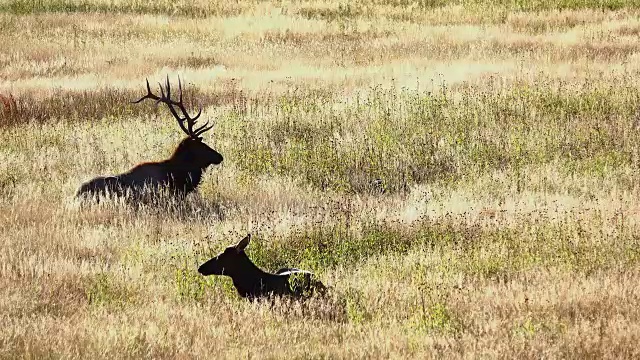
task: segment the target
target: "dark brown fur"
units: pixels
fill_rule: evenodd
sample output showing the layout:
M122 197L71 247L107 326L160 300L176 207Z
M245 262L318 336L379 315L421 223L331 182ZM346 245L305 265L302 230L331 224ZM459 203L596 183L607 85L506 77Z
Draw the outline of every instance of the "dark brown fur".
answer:
M11 118L17 115L19 110L18 105L14 97L10 94L7 96L0 94L0 103L2 104L2 108L0 112L0 118L4 118L6 121Z
M95 178L81 185L76 196L127 196L138 197L146 192L155 193L163 189L172 195L183 197L196 190L202 179L203 174L208 166L220 164L223 160L222 155L205 144L199 139L185 138L178 146L170 158L160 162L151 162L140 164L125 173L113 176Z
M149 99L166 104L183 131L188 137L182 140L170 158L164 161L139 164L127 172L114 176L98 177L82 184L77 192L75 197L85 197L90 196L97 197L98 201L100 196L129 196L136 199L141 199L144 194L157 194L164 191L173 196L184 197L197 189L208 166L220 164L223 160L222 155L204 143L200 135L213 127L207 123L194 129L196 123L201 111L194 117L190 117L183 105L181 83L179 82L180 96L178 101L172 100L169 79L167 78L166 87L160 86L161 96L153 94L147 80L147 94L134 103ZM176 108L183 114L179 114Z
M250 242L250 233L237 244L229 247L221 253L200 266L198 272L203 275L225 275L231 277L234 285L240 296L251 300L262 297L275 296L289 296L297 298L309 296L315 292L324 293L325 287L311 272L292 268L280 269L274 274L263 271L251 262L244 250Z

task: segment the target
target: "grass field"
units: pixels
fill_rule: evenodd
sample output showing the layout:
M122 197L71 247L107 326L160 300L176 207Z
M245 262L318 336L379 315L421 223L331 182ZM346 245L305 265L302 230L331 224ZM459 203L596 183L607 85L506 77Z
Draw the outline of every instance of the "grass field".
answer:
M0 349L0 358L536 358L640 358L640 134L640 2L616 0L522 0L507 2L429 0L243 2L100 0L0 0ZM223 165L210 168L199 192L184 203L137 209L113 202L81 209L72 196L79 185L93 176L123 172L140 162L166 159L183 136L166 108L129 103L145 93L144 78L160 82L167 76L185 79L188 103L204 106L204 116L217 123L204 140L224 155ZM249 232L254 236L247 253L264 269L292 266L313 270L332 290L328 298L299 303L251 303L238 297L228 278L200 277L196 267Z

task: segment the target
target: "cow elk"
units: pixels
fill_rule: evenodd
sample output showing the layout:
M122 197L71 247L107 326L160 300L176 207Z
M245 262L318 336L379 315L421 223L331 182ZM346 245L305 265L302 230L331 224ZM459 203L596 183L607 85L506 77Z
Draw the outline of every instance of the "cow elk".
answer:
M249 234L235 245L227 247L225 251L201 265L197 271L204 276L213 275L225 275L231 277L233 283L240 296L252 300L263 297L276 296L289 296L295 298L311 297L316 291L320 294L325 294L326 288L311 272L292 268L283 268L274 273L269 273L260 269L250 260L245 252L245 248L249 245L251 235Z
M12 94L6 95L0 94L0 102L1 106L0 113L0 119L3 124L7 124L18 114L19 110L18 105L15 99Z
M190 193L196 190L202 179L203 174L210 165L220 164L223 160L222 155L204 143L202 139L202 134L214 127L207 122L200 126L196 126L197 120L201 116L202 109L192 118L184 107L180 78L178 78L179 96L177 101L171 99L171 89L168 76L164 87L160 84L160 96L153 93L147 79L146 84L148 93L134 103L139 103L147 99L155 100L156 104L164 103L168 108L182 130L187 136L179 144L169 159L163 161L142 163L128 171L118 175L95 178L82 184L77 192L76 197L94 196L99 202L99 196L126 196L139 200L143 199L145 194L157 195L164 191L167 195L183 198Z

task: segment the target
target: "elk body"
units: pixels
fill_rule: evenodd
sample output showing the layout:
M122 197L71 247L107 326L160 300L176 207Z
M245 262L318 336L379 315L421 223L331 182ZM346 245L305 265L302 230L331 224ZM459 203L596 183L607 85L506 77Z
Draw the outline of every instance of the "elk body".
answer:
M225 275L231 278L236 289L241 297L251 299L270 296L290 296L298 298L310 296L316 292L324 293L326 288L311 272L292 268L283 268L274 273L268 273L258 268L248 257L244 250L249 244L251 238L249 234L235 245L227 247L225 251L201 265L197 271L203 275Z
M202 108L195 117L190 117L183 104L181 83L179 79L179 101L171 100L171 90L168 77L164 88L160 85L161 96L153 95L147 79L147 94L133 103L138 103L146 99L151 99L159 103L164 103L177 121L180 127L187 137L181 141L169 159L158 162L151 162L140 164L125 173L113 176L97 177L81 185L75 197L93 196L99 199L100 195L130 196L139 200L144 194L157 194L162 191L166 191L169 195L183 197L196 190L202 179L203 174L210 165L220 164L223 160L222 155L204 143L201 135L212 128L208 122L201 126L193 129L201 113ZM180 110L180 115L176 109Z
M0 95L0 103L2 103L2 108L3 106L2 112L5 113L10 113L17 110L17 103L13 95L9 94L8 96L1 94Z
M0 94L0 121L7 123L14 117L18 115L19 109L18 105L13 95L9 94L8 96Z

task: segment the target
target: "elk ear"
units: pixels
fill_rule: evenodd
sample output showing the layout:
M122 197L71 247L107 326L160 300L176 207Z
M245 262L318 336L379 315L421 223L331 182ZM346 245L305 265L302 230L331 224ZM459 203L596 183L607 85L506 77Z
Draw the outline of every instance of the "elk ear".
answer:
M250 241L251 234L246 234L248 235L235 245L235 247L238 253L242 251L249 245Z

